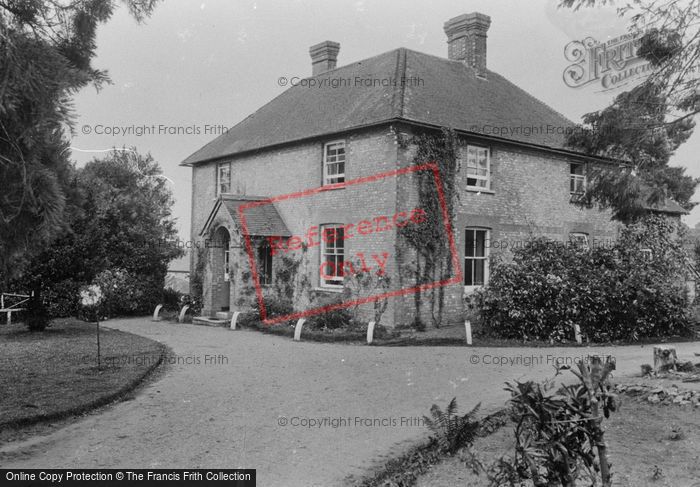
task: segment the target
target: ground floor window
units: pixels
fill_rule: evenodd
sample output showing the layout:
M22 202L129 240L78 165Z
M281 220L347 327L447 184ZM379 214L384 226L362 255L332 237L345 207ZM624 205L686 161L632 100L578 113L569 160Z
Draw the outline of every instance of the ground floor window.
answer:
M338 224L321 225L321 252L320 281L322 286L326 286L335 287L342 286L343 282L344 248L344 230L342 225Z
M260 285L271 285L273 276L272 271L272 251L268 241L264 241L258 248L258 259L259 267L258 276Z
M464 284L467 289L487 285L488 277L489 230L481 228L466 228L465 247L464 272Z

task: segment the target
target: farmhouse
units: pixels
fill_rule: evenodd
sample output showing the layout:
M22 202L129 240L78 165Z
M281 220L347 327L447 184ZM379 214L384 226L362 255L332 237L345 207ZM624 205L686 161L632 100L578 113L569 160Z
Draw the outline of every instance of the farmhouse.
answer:
M310 47L312 77L297 83L224 134L195 152L181 163L192 168L192 239L209 243L191 257L192 276L199 272L203 287L204 316L248 309L256 305L256 288L269 299L289 298L297 311L380 292L394 293L381 319L386 326L410 325L419 317L425 324L462 320L465 294L489 282L489 260L497 255L507 258L510 250L535 234L588 246L614 240L618 231L608 212L579 208L571 202L585 188L587 171L594 165L613 162L573 151L564 146L565 133L575 124L487 67L487 34L491 21L487 15L472 12L446 21L447 54L445 58L400 48L338 68L339 43L328 41ZM387 256L382 268L373 270L369 287L359 289L344 264L373 256ZM431 140L451 140L445 160L430 161ZM363 221L372 226L380 216L396 223L384 231L359 231ZM427 212L424 221L401 227L416 209ZM676 217L684 210L670 200L659 208ZM436 176L450 189L446 196L425 189L438 187ZM369 320L374 314L372 301L359 308ZM413 171L421 163L440 169Z

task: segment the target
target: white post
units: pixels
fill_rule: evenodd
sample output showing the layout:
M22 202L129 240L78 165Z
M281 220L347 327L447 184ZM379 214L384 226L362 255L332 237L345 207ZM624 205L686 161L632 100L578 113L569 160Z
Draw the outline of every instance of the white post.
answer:
M8 311L7 314L7 324L10 325L12 324L12 320L11 315L12 317L12 311Z
M581 344L582 343L582 339L581 334L580 327L578 324L574 324L574 327L575 339L578 344Z
M368 323L367 336L367 344L371 344L373 341L373 337L375 325L375 321L371 321Z
M184 305L179 314L178 321L180 323L182 323L184 321L185 315L189 308L189 305Z
M164 305L161 304L157 305L154 311L152 320L155 321L160 321L159 314L160 311L163 306Z
M300 341L302 328L306 320L304 318L300 318L297 322L294 333L294 341Z
M237 312L234 312L230 322L230 329L232 330L236 330L237 320L239 316L242 313L239 311L235 311Z
M470 320L466 320L465 322L465 326L466 338L467 345L472 345L472 332Z

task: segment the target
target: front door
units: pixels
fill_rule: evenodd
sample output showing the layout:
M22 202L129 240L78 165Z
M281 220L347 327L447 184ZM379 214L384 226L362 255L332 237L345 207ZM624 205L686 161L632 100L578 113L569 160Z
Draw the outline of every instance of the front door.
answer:
M231 271L230 248L230 236L228 230L224 227L219 227L216 231L214 237L214 242L212 246L212 276L213 280L212 285L212 309L214 312L221 311L228 311L230 306L230 281L232 277Z

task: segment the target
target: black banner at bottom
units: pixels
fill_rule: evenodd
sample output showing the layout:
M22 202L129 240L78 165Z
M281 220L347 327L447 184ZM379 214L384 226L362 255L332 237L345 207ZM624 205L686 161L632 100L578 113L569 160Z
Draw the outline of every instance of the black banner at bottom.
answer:
M151 485L162 487L188 485L195 481L202 485L221 485L241 487L256 487L256 469L186 469L182 470L166 469L0 469L0 484L11 486L80 486L87 487L91 485L122 487L134 484L146 486Z

